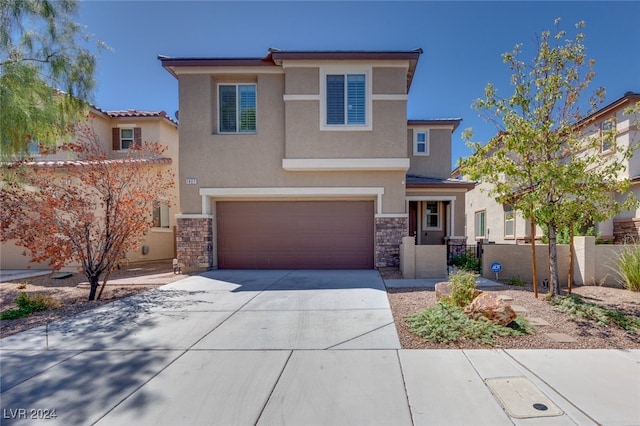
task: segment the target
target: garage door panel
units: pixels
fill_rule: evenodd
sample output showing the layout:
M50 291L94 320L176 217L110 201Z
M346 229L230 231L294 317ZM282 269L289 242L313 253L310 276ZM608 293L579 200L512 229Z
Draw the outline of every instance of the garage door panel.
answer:
M374 206L372 201L321 201L285 202L217 202L217 237L218 263L220 268L299 269L373 269L374 233Z

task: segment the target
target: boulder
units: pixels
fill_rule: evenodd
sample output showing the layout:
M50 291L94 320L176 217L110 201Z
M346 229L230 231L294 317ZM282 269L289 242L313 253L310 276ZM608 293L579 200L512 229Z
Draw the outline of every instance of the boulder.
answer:
M473 318L481 315L491 322L500 325L505 326L512 322L517 316L514 310L505 302L499 297L491 293L483 292L479 296L478 295L466 309L465 307L465 312L469 317Z
M436 300L439 300L443 298L448 298L451 294L451 283L449 282L440 282L436 284L435 283L435 288Z

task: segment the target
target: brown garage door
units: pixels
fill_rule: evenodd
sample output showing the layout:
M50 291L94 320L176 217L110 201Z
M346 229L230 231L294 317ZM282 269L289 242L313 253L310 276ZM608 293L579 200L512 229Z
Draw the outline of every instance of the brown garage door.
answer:
M282 201L266 202L216 202L218 268L261 269L372 269L374 248L374 205L372 201L308 201L286 202Z

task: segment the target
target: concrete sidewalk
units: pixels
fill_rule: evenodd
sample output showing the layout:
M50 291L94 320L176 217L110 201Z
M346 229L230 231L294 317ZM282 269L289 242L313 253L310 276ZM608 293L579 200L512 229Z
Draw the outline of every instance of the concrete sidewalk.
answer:
M287 425L441 425L559 425L640 424L640 351L604 350L401 350L383 283L377 271L212 271L89 311L75 317L0 340L1 424L198 425Z

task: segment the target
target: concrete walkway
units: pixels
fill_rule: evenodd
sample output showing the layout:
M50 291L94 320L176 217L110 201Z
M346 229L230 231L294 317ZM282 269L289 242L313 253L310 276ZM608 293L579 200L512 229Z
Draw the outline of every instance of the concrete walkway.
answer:
M1 424L196 425L526 425L551 425L640 424L640 351L604 350L401 350L382 280L376 271L211 271L70 318L0 340Z

